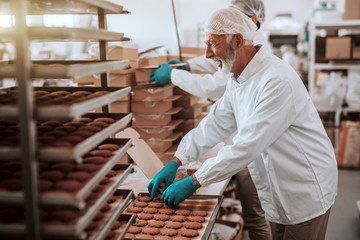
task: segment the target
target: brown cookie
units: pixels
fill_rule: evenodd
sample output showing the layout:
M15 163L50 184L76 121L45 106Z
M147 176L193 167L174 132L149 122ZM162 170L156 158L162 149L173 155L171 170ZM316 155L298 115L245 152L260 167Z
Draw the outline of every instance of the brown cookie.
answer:
M101 131L101 128L94 126L83 126L81 127L77 130L82 131L88 131L94 133Z
M148 196L139 196L138 199L139 202L150 202L151 200L152 199Z
M154 216L154 219L160 221L168 221L170 218L170 216L165 214L158 214Z
M96 222L93 221L89 223L85 229L86 232L90 232L97 228L99 224Z
M54 183L48 180L39 180L38 182L38 186L39 192L43 192L48 191L52 188L53 184Z
M164 235L160 235L161 236L156 236L156 239L160 239L171 240L172 238L168 236ZM160 233L161 234L161 230Z
M186 218L191 222L196 222L201 223L205 222L205 218L201 216L190 216Z
M134 213L138 213L142 212L143 209L139 207L129 207L128 210L128 212Z
M116 176L118 173L117 171L111 170L106 174L106 178L107 177L111 178Z
M130 233L126 233L124 237L125 238L136 238L136 235Z
M150 227L146 227L142 229L142 233L145 234L152 235L156 235L160 233L160 230L157 228Z
M194 210L196 211L192 211L191 214L193 216L200 216L205 217L209 214L205 211L199 210Z
M181 236L178 236L171 239L176 240L191 240L192 238L185 237Z
M93 133L89 131L79 130L77 131L76 131L70 134L72 136L80 136L86 138L87 138L93 135L95 133Z
M165 205L163 203L159 202L149 202L148 205L148 207L155 208L161 208Z
M111 196L107 201L108 205L109 204L113 203L117 201L117 198L115 196Z
M65 125L63 126L72 126L76 128L79 128L85 125L85 123L75 121L71 121L63 124Z
M153 218L153 215L148 213L142 213L138 215L138 219L145 220L149 220Z
M93 219L93 221L97 222L103 219L104 218L104 214L102 212L98 212L97 214Z
M66 126L65 125L55 128L55 130L62 131L69 133L75 131L76 129L76 127L70 126Z
M87 124L86 126L93 126L98 127L102 129L108 127L109 124L108 123L97 121L99 122L92 122Z
M141 207L142 208L147 207L148 203L146 202L136 202L132 205L135 207Z
M115 230L120 228L121 227L121 223L118 221L117 221L111 226L111 230Z
M108 204L106 204L99 210L104 213L109 211L111 208L112 207Z
M90 152L90 155L95 156L99 156L107 158L113 156L113 152L108 150L94 150Z
M55 189L62 190L69 192L73 192L78 190L79 189L83 186L80 182L71 180L68 180L64 181L60 181L55 184Z
M57 220L61 221L65 223L68 223L74 220L79 216L78 212L69 210L56 210L51 213L49 217L53 220Z
M103 144L97 147L99 148L97 149L102 150L106 150L115 151L119 149L120 147L118 145L114 144Z
M171 221L178 222L185 222L187 218L185 216L181 215L172 215L174 216L170 216Z
M159 209L158 212L160 214L165 214L169 215L174 214L175 210L169 208L165 208L163 209Z
M178 210L174 212L176 213L175 214L179 215L188 216L190 215L191 211L189 210Z
M97 121L104 122L110 124L114 123L116 121L112 118L108 117L102 117L94 119L94 122L99 122Z
M188 229L192 229L197 230L202 228L202 224L197 222L185 222L184 225L184 227Z
M139 227L134 226L130 226L130 227L127 232L129 233L136 234L140 233L141 232L141 228Z
M83 161L85 163L89 163L99 165L101 165L107 162L109 160L105 158L100 156L91 156L89 157L85 157Z
M154 214L158 212L158 209L156 208L145 207L144 209L143 207L143 212L146 213Z
M88 172L91 173L96 171L100 169L100 166L95 164L87 163L83 163L85 164L81 164L77 166L77 170L82 171Z
M57 171L54 170L50 171L44 171L44 172L40 174L40 179L44 179L54 182L56 182L62 179L63 179L64 175L64 173L60 171Z
M199 232L195 230L187 229L186 230L182 230L180 231L180 235L184 237L188 237L190 238L197 237L199 234Z
M103 191L105 189L101 186L97 185L92 191L94 193L98 193ZM113 196L111 196L108 201L112 198L113 198L117 199Z
M173 222L169 221L171 222L166 222L166 227L172 229L180 229L182 227L182 223L178 222Z
M47 132L43 135L46 136L52 136L58 139L59 138L65 137L68 133L64 131L56 130L54 130L52 131Z
M154 236L147 234L137 234L136 237L138 239L154 239Z
M160 235L170 236L173 237L171 236L176 236L178 232L178 231L174 229L170 229L164 228L166 229L161 229L160 231Z
M161 228L165 226L165 223L162 221L160 221L152 220L148 222L148 224L150 227Z
M81 117L77 119L74 121L78 121L84 123L89 123L93 121L91 118L83 117Z
M75 165L71 163L57 163L50 166L51 170L55 170L56 172L56 170L60 171L64 173L67 173L71 171L75 168Z
M6 179L0 182L0 189L5 189L9 191L17 191L22 190L23 186L22 181L22 179L18 179L12 178L14 179Z
M83 141L84 139L84 137L74 135L72 136L66 136L60 139L60 141L64 141L72 143L74 145L75 145Z
M42 123L41 126L49 126L53 128L55 128L59 127L63 125L63 123L59 121L46 121Z
M110 240L115 238L116 234L114 231L109 231L105 238L105 240Z
M137 219L135 223L134 222L133 226L142 227L143 227L149 224L148 223L146 220L141 220Z

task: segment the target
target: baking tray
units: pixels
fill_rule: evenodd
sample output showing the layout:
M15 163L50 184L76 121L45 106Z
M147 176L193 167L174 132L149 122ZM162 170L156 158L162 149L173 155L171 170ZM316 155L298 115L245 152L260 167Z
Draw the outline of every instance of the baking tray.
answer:
M72 148L64 148L46 147L38 149L38 159L44 161L65 161L63 162L75 161L82 164L82 156L110 136L126 126L126 125L130 123L132 116L131 112L127 114L115 113L89 113L82 116L94 119L100 117L110 117L116 120L116 122L98 132L81 142L76 145ZM10 160L14 159L16 160L20 158L20 147L0 147L0 160Z
M84 187L74 194L64 193L49 192L47 193L39 194L39 198L40 204L45 205L49 205L70 206L75 208L82 209L85 207L85 198L90 194L92 190L101 180L108 173L127 151L131 147L132 140L128 139L108 139L101 143L102 144L109 143L118 145L123 147L116 151L114 155L93 177L86 183ZM23 192L18 192L0 191L0 202L5 203L19 204L23 203Z
M134 198L134 192L131 190L129 190L117 189L113 195L114 196L120 196L118 195L126 196L124 200L115 206L115 207L109 210L114 212L106 219L106 221L101 222L105 224L103 224L101 229L97 232L88 237L87 240L100 240L105 239L107 233L110 229L112 225L115 221L119 219L120 214L122 214L122 212L133 198Z
M70 1L48 0L28 0L29 13L30 15L47 14L97 14L97 8L104 9L105 14L117 14L128 13L127 11L123 10L123 6L106 0L76 0ZM7 15L12 14L10 2L12 2L8 0L2 0L0 3L0 14L5 14Z
M204 229L201 229L201 236L195 237L192 239L196 240L198 239L205 240L209 239L212 229L215 223L216 218L220 209L223 199L223 195L200 195L194 194L187 199L183 202L181 203L186 203L187 200L202 200L206 201L208 200L213 201L215 200L216 202L210 216L206 217L207 221L208 221ZM149 193L139 193L138 196L150 196ZM135 198L134 201L128 206L133 206L131 205L135 202Z
M108 104L126 96L130 93L132 87L35 87L34 90L41 90L50 92L59 91L66 91L70 92L81 91L88 91L93 93L100 91L109 91L110 93L103 95L87 100L69 105L62 105L58 104L54 105L48 105L40 106L36 107L36 118L39 120L68 120L74 118L79 117L86 113L90 111ZM13 105L0 105L0 115L10 117L15 117L19 115L19 107L15 104ZM18 88L14 87L6 90L15 90Z
M124 237L127 231L130 227L135 221L136 220L136 216L132 214L122 214L116 218L111 224L110 227L115 221L119 221L123 223L119 229L117 231L116 229L116 234L114 238L112 238L116 240L120 240L124 239ZM104 236L106 237L109 231L109 229ZM99 240L101 239L97 239L95 240Z
M130 66L129 60L108 60L104 61L98 60L76 60L78 61L72 60L67 61L61 60L44 60L42 61L32 61L31 70L31 77L34 78L60 79L64 78L77 78L89 76L105 72L110 72L118 70L128 69ZM16 76L16 62L11 61L6 64L0 65L0 77L7 77L11 78Z
M119 164L114 166L112 170L119 171L124 171L120 176L116 178L114 182L109 186L108 186L106 190L94 204L87 209L84 215L79 218L75 224L66 226L58 225L54 225L52 226L44 224L42 225L43 235L48 239L84 239L85 235L83 231L88 224L93 219L109 198L116 190L118 186L128 175L132 169L132 164L128 165L124 164ZM10 236L24 236L26 233L26 226L22 224L0 224L0 237L3 236L9 237Z

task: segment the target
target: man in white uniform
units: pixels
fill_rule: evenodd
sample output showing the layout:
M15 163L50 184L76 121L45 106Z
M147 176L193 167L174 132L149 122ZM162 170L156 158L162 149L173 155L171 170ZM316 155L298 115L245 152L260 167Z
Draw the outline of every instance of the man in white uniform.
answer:
M154 178L147 186L151 195L155 195L161 183L165 183L166 190L162 193L162 201L171 207L176 206L191 195L200 187L229 178L247 166L254 182L267 219L272 223L273 239L309 239L318 240L325 239L325 235L329 214L337 193L337 166L333 148L311 99L301 80L292 67L263 48L255 48L252 41L257 28L249 18L238 10L227 8L215 12L208 21L205 29L207 41L206 57L213 59L224 72L229 71L232 75L227 84L225 93L212 107L209 114L200 122L199 126L188 133L182 140L174 157ZM224 146L215 157L208 159L191 177L172 183L179 165L195 161L216 144L221 142L235 131L238 133L233 137L233 144Z

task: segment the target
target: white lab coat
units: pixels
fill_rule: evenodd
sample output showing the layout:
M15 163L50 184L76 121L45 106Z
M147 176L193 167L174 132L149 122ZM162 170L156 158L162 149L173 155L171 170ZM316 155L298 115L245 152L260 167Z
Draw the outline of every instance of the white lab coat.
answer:
M225 94L212 107L209 114L200 123L198 127L190 131L181 141L175 155L184 165L197 160L212 147L226 138L237 130L238 132L233 139L233 144L225 146L219 151L217 156L206 160L194 175L203 186L229 178L247 166L257 189L259 198L268 220L274 222L282 224L295 224L309 220L326 212L333 205L337 191L337 167L334 151L317 112L301 80L293 69L283 61L268 52L265 48L261 48L250 62L236 81L230 77L228 81Z

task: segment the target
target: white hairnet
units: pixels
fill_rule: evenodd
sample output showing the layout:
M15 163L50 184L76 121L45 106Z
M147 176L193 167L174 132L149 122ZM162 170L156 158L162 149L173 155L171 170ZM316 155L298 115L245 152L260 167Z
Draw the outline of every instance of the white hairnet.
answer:
M244 13L249 16L256 16L259 23L261 23L257 26L260 28L260 25L264 23L265 19L265 11L264 4L262 0L232 0L231 2L231 6L240 10Z
M207 33L219 35L230 34L234 34L241 33L245 40L253 40L257 27L251 19L239 10L232 8L226 8L215 11L210 17L207 21L205 25L205 32Z

